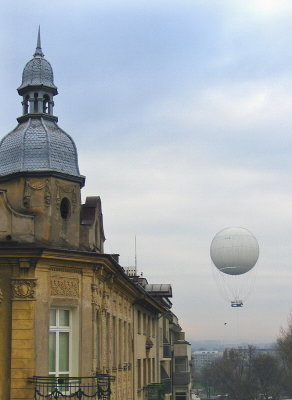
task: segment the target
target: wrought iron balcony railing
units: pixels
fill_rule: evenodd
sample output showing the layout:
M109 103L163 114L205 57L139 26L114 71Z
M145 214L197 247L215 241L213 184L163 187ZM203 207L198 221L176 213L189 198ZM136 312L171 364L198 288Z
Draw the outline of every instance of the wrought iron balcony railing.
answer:
M190 378L190 372L188 371L183 371L181 372L174 372L173 375L173 381L174 385L187 385L189 384L191 379Z
M116 379L112 376L105 374L100 374L96 376L86 377L55 377L49 376L45 377L39 376L35 376L28 381L34 385L34 400L40 400L44 399L55 400L59 399L61 400L65 399L82 400L88 399L101 400L110 400L111 392L111 383Z
M169 377L167 378L161 378L161 384L162 384L164 388L164 392L167 394L173 393L172 392L172 385L171 378Z
M163 385L159 383L152 383L150 384L149 384L143 388L144 394L144 398L147 400L164 400L165 396L164 397L165 391L164 385Z

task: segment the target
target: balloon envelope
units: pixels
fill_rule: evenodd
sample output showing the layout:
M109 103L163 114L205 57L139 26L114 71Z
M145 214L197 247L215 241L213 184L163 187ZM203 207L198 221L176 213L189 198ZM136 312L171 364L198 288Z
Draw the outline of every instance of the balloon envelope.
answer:
M253 234L246 229L238 227L233 227L229 228L225 228L216 234L211 244L210 252L211 258L215 266L222 272L229 275L241 275L253 268L257 261L259 256L259 246L257 241Z

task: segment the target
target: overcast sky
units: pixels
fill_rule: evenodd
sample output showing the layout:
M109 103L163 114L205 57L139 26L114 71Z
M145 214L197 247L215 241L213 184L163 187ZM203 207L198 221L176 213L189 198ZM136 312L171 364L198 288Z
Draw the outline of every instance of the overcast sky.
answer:
M21 1L11 0L0 4L0 21L1 137L16 126L16 117L21 115L21 99L16 92L25 63L30 60L36 47L37 29L41 25L42 46L45 57L52 65L59 94L55 99L54 113L59 117L59 125L73 137L78 148L80 172L87 177L83 195L100 195L102 200L107 252L120 254L121 266L134 265L134 238L136 234L138 269L152 283L171 283L173 288L173 310L178 316L189 340L215 339L239 342L243 340L253 343L276 340L292 309L292 75L292 0L144 0L79 0ZM230 226L246 227L257 237L260 247L260 257L255 270L256 279L253 290L242 309L233 309L221 295L212 273L209 249L213 236L221 229Z

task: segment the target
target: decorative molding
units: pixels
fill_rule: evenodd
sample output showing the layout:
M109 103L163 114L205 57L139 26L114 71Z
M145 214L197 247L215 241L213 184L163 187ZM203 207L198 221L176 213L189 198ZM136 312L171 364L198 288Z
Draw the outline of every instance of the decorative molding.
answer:
M48 206L51 204L51 194L49 186L49 180L47 179L46 181L44 197L45 205Z
M70 297L75 297L73 298L79 297L79 280L76 278L67 278L59 277L53 276L55 277L51 277L51 295L53 296Z
M98 285L96 283L92 283L91 285L92 295L92 304L99 305L100 307L101 302L101 298L100 291L98 289Z
M0 288L0 304L1 304L4 298L3 292Z
M29 268L34 267L36 263L36 261L32 259L28 258L20 258L19 261L19 266L20 270L24 271L25 272L29 270Z
M35 295L36 279L12 279L11 281L12 293L12 298L15 299L34 299Z
M38 182L34 184L31 183L29 179L26 179L24 187L23 202L23 204L25 208L30 208L31 192L32 191L37 191L45 189L44 190L44 205L49 206L51 202L51 192L49 186L49 181L48 179L43 183Z
M51 272L52 271L59 272L64 272L72 274L72 273L81 274L82 274L82 270L77 268L73 268L59 267L50 267Z
M56 208L58 209L60 208L61 200L61 192L65 193L66 194L71 194L72 210L73 214L74 213L77 203L77 199L76 190L75 186L70 185L70 187L65 185L61 185L59 181L56 181L57 192L56 197Z
M102 297L101 301L102 305L102 309L108 310L108 306L109 306L108 302L109 298L109 294L105 291L102 293Z

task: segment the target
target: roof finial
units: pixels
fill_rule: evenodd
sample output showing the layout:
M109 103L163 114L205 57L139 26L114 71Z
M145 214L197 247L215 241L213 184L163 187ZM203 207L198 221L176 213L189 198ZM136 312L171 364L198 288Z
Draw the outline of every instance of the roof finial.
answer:
M34 54L34 57L44 57L44 55L42 51L41 45L40 30L40 25L38 29L37 45L36 50Z

